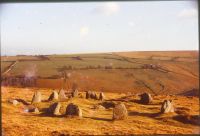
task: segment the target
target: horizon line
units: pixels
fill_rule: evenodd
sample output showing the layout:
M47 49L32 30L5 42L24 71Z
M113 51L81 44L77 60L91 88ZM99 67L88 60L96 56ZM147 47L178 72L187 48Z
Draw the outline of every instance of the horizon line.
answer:
M12 55L4 54L6 55L1 55L1 57L8 56L34 56L45 55L43 56L52 55L77 55L92 54L110 54L115 53L130 52L182 52L186 51L190 52L188 51L192 51L196 52L195 51L199 52L199 50L144 50L140 51L116 51L110 52L112 51L106 52L88 52L80 53L82 52L78 53L63 53L65 54L61 53L60 54L58 53L42 54L18 54Z

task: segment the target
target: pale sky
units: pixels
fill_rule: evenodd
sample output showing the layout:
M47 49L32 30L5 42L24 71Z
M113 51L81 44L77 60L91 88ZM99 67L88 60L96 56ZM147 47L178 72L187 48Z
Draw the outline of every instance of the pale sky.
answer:
M43 54L57 54L80 53L112 52L123 51L138 51L183 50L198 50L198 9L196 1L165 1L119 2L86 2L52 3L20 3L0 4L1 34L1 55L11 55L24 54L28 55Z

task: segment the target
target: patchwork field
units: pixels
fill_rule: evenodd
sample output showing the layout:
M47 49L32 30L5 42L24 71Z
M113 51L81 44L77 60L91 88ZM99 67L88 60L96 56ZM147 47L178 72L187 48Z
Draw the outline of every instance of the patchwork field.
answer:
M113 108L98 109L94 109L94 106L103 103L102 101L89 99L85 99L85 92L80 92L79 97L75 98L71 98L66 101L61 102L61 113L64 115L56 116L50 116L44 113L45 108L47 108L55 101L49 102L46 101L53 90L48 89L30 88L23 88L1 87L2 99L2 130L3 134L11 136L22 135L26 136L37 135L99 135L117 135L140 134L199 134L200 132L198 124L200 118L192 120L187 120L187 116L199 116L199 97L192 97L169 95L152 95L153 99L152 103L148 105L144 105L137 102L140 98L136 95L121 93L105 93L106 98L104 102L112 102L116 103L123 102L127 108L128 112L128 118L124 120L112 121L112 112ZM7 102L8 99L20 99L30 104L33 95L36 90L39 90L42 94L43 102L36 104L40 111L39 113L31 113L24 111L28 105L21 103L15 106ZM67 118L64 114L67 104L72 103L79 105L82 110L83 118ZM174 113L159 114L162 103L164 99L169 99L173 100L176 109Z
M96 91L100 91L102 90L112 92L141 92L146 91L155 94L178 94L190 92L193 90L199 90L199 66L198 51L176 51L164 52L132 52L89 54L56 55L25 56L5 56L1 57L1 69L3 77L12 77L23 76L28 78L33 77L37 77L37 82L36 87L43 88L55 88L59 89L63 86L62 75L63 71L70 75L65 85L66 89L70 89L73 84L77 84L80 90L92 89ZM198 91L195 91L194 94L198 95Z

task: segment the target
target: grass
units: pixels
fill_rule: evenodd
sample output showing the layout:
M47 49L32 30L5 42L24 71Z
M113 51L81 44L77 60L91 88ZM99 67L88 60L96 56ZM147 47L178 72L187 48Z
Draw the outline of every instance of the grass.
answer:
M1 91L2 97L2 119L3 133L10 136L19 135L79 135L118 135L141 134L199 134L199 126L187 120L193 117L189 116L199 115L199 98L192 96L181 96L177 94L187 94L193 90L199 92L199 70L198 51L172 51L168 52L124 52L116 53L84 54L59 55L35 56L15 56L1 57L1 68L5 71L14 60L15 64L7 74L12 76L23 75L31 75L40 77L35 88L2 87ZM63 115L68 103L72 102L80 106L83 111L83 118L69 118L61 116L53 117L45 114L44 111L54 102L48 102L44 101L36 105L40 109L40 114L28 113L24 112L25 105L21 103L15 107L7 102L8 99L21 99L30 104L34 91L39 90L42 94L42 99L47 100L53 88L57 89L62 87L63 82L60 78L61 74L59 71L65 66L71 66L76 69L66 70L66 72L72 74L65 84L65 88L70 89L75 82L78 86L78 89L83 96L85 96L84 91L91 90L98 92L103 91L106 97L106 101L121 102L125 104L128 110L129 115L126 120L116 121L112 121L112 108L103 110L103 109L96 110L92 108L102 102L95 100L88 100L84 98L73 98L61 103L62 107L61 111ZM171 114L159 114L161 103L166 99L172 99L175 104L176 112ZM154 99L152 104L148 105L143 105L138 103L139 97L136 95L143 92L148 92L152 94ZM145 69L141 67L145 64L161 65L161 69ZM91 68L99 66L104 67L112 64L112 69L93 69ZM55 80L52 76L58 76ZM119 70L119 67L124 68Z
M47 115L43 113L41 109L50 107L48 106L53 102L43 102L37 105L41 111L39 114L29 113L25 113L23 110L25 106L21 102L18 106L13 106L6 101L11 98L19 98L24 100L30 103L34 91L39 90L42 94L43 100L47 100L50 94L51 94L51 90L47 89L31 88L22 88L2 87L2 124L3 130L6 135L59 135L63 134L80 135L116 135L139 134L199 134L199 126L193 124L185 123L175 119L174 117L178 116L183 111L190 115L199 115L199 99L196 97L172 96L166 95L159 95L153 96L154 100L152 104L148 105L144 105L137 103L138 97L135 95L127 97L127 94L121 93L105 93L106 99L108 101L110 100L118 102L123 102L126 106L128 110L129 115L127 119L118 121L112 121L112 108L103 110L103 109L96 110L91 107L102 102L101 101L82 98L76 98L70 99L65 102L61 102L62 108L62 112L63 114L68 103L72 102L78 105L82 108L83 112L83 118L69 118L61 116L56 117L52 117ZM174 102L178 113L160 115L159 113L161 104L164 99L172 99ZM81 92L84 96L85 96L85 92Z
M8 61L4 62L1 62L1 72L3 72L14 62L12 61Z

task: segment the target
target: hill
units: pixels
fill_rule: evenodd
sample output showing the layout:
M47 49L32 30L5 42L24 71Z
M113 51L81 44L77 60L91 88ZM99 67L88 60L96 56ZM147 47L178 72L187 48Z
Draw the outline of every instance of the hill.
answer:
M60 88L64 86L66 89L70 89L74 84L78 85L79 90L84 91L90 89L97 91L116 92L134 92L134 93L147 91L153 94L187 94L186 92L193 90L199 90L199 66L198 51L153 51L148 52L125 52L111 53L89 54L54 55L49 55L27 56L22 55L18 56L6 56L1 57L1 71L4 78L9 78L24 77L28 78L35 77L37 78L36 82L34 86L41 88ZM63 72L67 73L70 76L66 82L63 86Z

